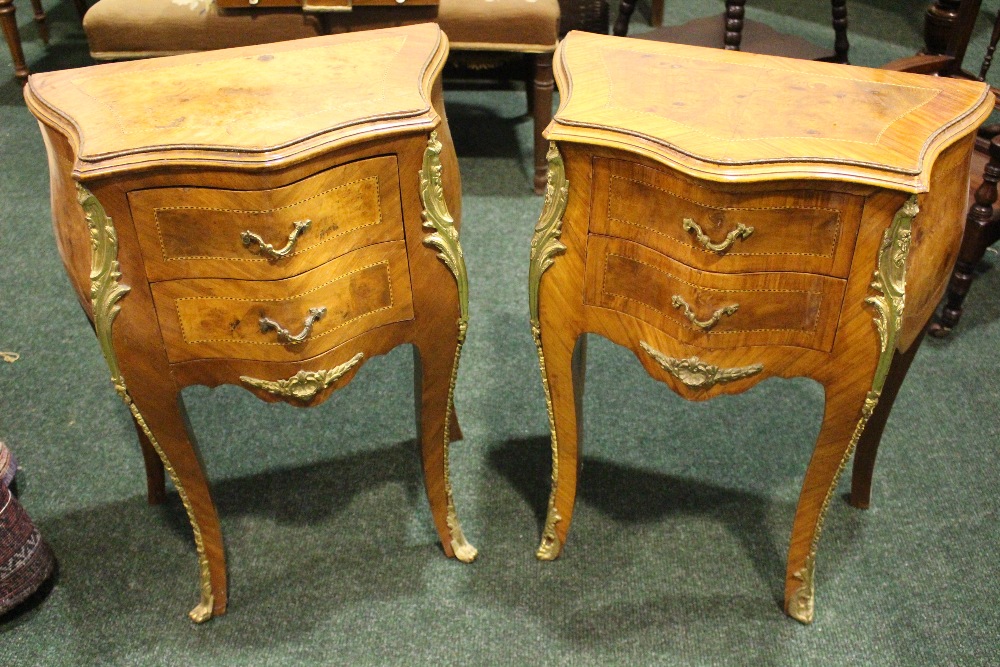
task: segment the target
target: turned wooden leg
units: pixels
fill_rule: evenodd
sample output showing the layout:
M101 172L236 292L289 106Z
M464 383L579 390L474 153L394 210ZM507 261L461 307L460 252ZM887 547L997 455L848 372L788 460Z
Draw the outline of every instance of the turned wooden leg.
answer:
M526 97L526 113L532 116L535 106L535 87L534 83L535 75L535 61L533 56L529 56L525 62L525 68L524 77Z
M803 623L811 623L814 615L814 575L816 552L824 518L841 472L846 465L850 452L850 444L863 419L863 410L870 409L866 388L855 381L833 382L826 387L826 401L824 418L814 451L804 478L793 524L787 563L785 586L785 610L790 616Z
M949 283L944 304L937 322L933 323L928 332L934 337L944 337L958 324L962 316L964 300L974 279L976 267L982 259L987 248L1000 237L1000 225L993 221L994 205L998 197L998 182L1000 178L1000 134L991 140L989 148L990 159L985 168L983 181L974 194L974 202L967 215L965 233L955 267Z
M613 36L627 36L630 20L636 5L636 0L622 0L619 5L618 15L612 30Z
M546 185L548 165L546 156L549 144L542 134L552 118L552 107L554 84L552 67L553 53L540 53L534 55L534 73L533 84L534 92L532 97L533 107L532 111L534 120L534 190L536 194L544 194Z
M853 463L850 502L855 508L866 509L870 506L872 477L879 445L890 413L902 383L924 337L922 332L905 353L895 352L878 402L858 442Z
M953 29L958 17L959 8L962 0L934 0L927 10L925 16L924 36L925 40L925 54L943 54L947 52Z
M34 12L34 19L37 25L38 32L44 44L48 44L50 39L48 26L46 20L46 16L40 0L31 0L31 4Z
M161 459L177 490L191 523L199 562L200 602L189 614L193 621L200 622L225 613L227 605L227 584L226 563L219 519L199 457L196 444L190 436L179 390L165 390L166 380L162 378L149 378L149 382L143 382L141 374L134 374L129 389L133 416L147 437L147 441ZM130 374L123 368L127 380Z
M582 407L585 366L585 336L568 336L553 327L538 337L540 367L548 405L552 443L552 486L543 534L536 555L540 560L553 560L560 555L572 520L575 501L579 468L579 454L582 437Z
M452 425L456 425L453 408L453 395L464 331L448 334L449 326L444 321L440 327L430 327L432 335L414 344L415 396L417 422L426 490L434 522L445 554L465 562L471 562L477 557L477 550L466 540L457 517L452 494L449 460L449 444L453 439L451 432Z
M727 0L726 4L724 46L725 50L740 50L745 10L745 4L746 0Z
M834 57L833 62L844 64L848 64L849 43L847 34L848 24L848 18L846 0L832 0L831 4L832 14L832 21L835 32Z
M663 22L665 0L651 0L651 26L655 27L662 26Z
M145 432L139 423L133 419L134 425L136 429L145 467L147 482L147 500L150 505L159 505L165 502L166 497L165 480L165 473L162 461L156 451Z
M11 54L15 77L22 83L26 81L29 74L24 55L15 15L15 8L12 0L0 0L0 27L3 31Z

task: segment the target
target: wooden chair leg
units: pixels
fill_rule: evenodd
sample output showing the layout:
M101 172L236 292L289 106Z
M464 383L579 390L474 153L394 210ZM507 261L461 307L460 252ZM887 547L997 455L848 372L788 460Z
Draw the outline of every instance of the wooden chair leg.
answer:
M1000 135L991 140L989 149L990 159L985 168L983 182L974 194L975 203L970 207L967 217L965 232L958 258L948 288L944 305L938 319L927 332L934 337L944 337L958 324L962 316L964 300L974 279L976 267L982 259L989 245L996 241L1000 230L1000 226L993 221L994 205L998 197L998 181L1000 181Z
M848 63L849 42L847 34L848 24L848 18L846 0L832 0L831 6L832 12L832 21L835 33L834 55L833 62L844 64Z
M926 11L924 29L925 47L924 52L928 54L945 54L948 48L954 26L958 18L959 7L962 0L934 0Z
M49 30L46 20L46 16L40 0L31 0L31 4L33 9L35 22L36 22L39 34L44 44L49 44Z
M617 18L613 27L613 35L618 36L627 36L630 20L636 5L636 0L621 0Z
M858 509L866 509L870 506L872 477L879 445L890 413L902 383L924 337L922 332L905 353L895 352L880 398L860 438L854 457L852 473L852 485L849 503Z
M651 0L651 25L654 27L662 26L663 22L665 0Z
M724 47L727 50L740 50L741 41L745 10L745 0L727 0L726 5Z
M22 83L26 82L29 72L26 64L16 20L13 0L0 0L0 27L3 31L11 54L15 77Z
M534 190L536 194L544 194L546 186L548 165L546 157L548 147L548 143L542 134L552 118L552 106L554 86L554 80L552 67L553 53L534 54L533 98L534 146Z

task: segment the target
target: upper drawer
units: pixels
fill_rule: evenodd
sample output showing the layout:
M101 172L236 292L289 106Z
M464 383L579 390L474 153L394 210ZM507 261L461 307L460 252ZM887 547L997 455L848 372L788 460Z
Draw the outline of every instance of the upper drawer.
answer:
M152 285L152 293L168 359L172 362L200 359L221 358L284 362L312 358L374 328L414 318L405 241L396 241L360 249L300 275L278 281L252 281L205 278L158 282ZM265 318L273 323L262 327Z
M732 274L712 273L694 269L640 245L610 237L591 235L588 239L585 303L634 316L651 324L677 340L705 348L718 348L767 345L787 345L828 351L832 349L847 281L814 274L784 272Z
M741 192L730 187L705 184L672 173L621 160L596 158L591 231L635 241L692 266L720 272L763 271L792 271L847 277L864 201L862 196L818 190L791 189L762 192Z
M403 239L396 157L387 155L334 167L287 186L273 189L244 191L186 187L139 190L128 195L148 277L152 281L191 277L278 279L295 275L357 248L385 241Z

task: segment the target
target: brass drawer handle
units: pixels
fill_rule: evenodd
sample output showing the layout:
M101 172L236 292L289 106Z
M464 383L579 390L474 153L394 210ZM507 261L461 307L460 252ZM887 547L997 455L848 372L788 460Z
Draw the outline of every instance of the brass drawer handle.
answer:
M724 369L701 360L696 356L684 359L669 357L649 345L645 341L640 341L640 345L644 351L652 357L662 369L672 375L689 388L706 389L718 384L727 383L755 375L762 372L764 368L762 364L756 364L749 366Z
M730 232L722 242L718 243L713 243L696 222L690 218L683 218L683 230L689 232L693 232L699 244L707 250L719 254L725 254L737 240L742 240L748 238L754 231L754 227L739 223L735 229Z
M276 260L284 258L290 255L298 239L311 226L311 220L307 219L293 223L294 227L293 231L289 235L285 247L279 250L275 250L273 245L264 242L261 236L248 230L242 232L241 237L243 245L252 253L264 255L271 260Z
M326 313L326 307L320 307L316 308L311 308L308 315L304 321L304 328L299 334L292 336L289 331L270 318L263 317L259 319L260 332L265 333L273 329L277 332L277 339L280 343L291 344L297 344L306 340L311 333L314 323L322 318Z
M671 301L674 308L681 309L686 318L695 326L705 331L711 330L720 320L724 316L730 316L736 313L739 308L739 304L732 304L716 310L708 320L700 321L691 308L680 295L673 295Z

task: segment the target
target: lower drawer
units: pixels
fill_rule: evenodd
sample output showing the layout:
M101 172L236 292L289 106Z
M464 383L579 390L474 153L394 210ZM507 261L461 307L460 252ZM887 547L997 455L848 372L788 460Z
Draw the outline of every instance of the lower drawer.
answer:
M585 300L588 304L618 311L642 319L680 341L707 348L764 345L789 345L828 351L832 348L846 285L845 281L824 276L798 273L758 273L724 274L697 270L638 244L610 237L591 235L588 239Z
M187 279L155 283L151 287L168 359L172 362L211 358L226 358L268 361L289 361L309 358L327 351L349 339L378 326L414 318L405 242L395 241L362 248L298 276L278 281L261 281L210 279ZM275 324L263 327L261 323L265 318ZM301 336L311 319L306 335Z

